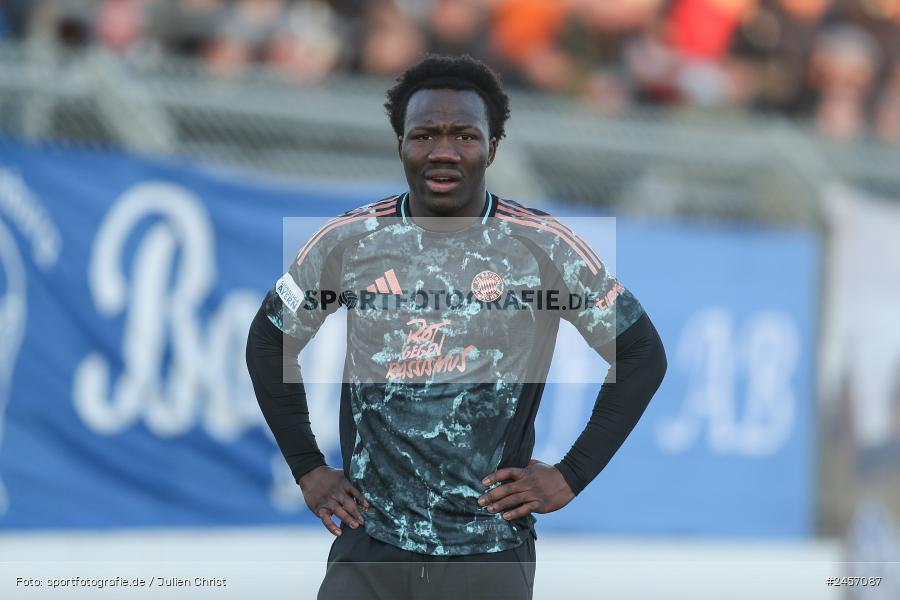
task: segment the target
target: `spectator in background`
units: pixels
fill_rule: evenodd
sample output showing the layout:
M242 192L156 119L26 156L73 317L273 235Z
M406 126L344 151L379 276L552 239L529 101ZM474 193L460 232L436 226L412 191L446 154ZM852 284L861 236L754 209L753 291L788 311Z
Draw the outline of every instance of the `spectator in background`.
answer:
M147 10L147 31L163 52L184 56L200 56L212 41L220 22L224 16L226 8L224 0L153 0Z
M540 90L561 92L570 91L572 75L572 64L569 56L559 45L559 39L571 10L571 0L494 0L491 17L490 40L494 66L501 72L507 85L533 87Z
M95 4L89 0L46 0L36 3L31 15L31 21L28 28L29 35L34 38L48 41L69 48L86 46L93 41L92 30L96 8Z
M572 9L562 36L562 45L572 58L574 83L574 89L588 100L592 106L606 113L617 113L627 108L633 96L651 87L650 79L655 84L669 76L671 63L664 65L653 62L662 55L652 53L654 49L661 49L653 44L659 41L659 15L664 0L623 0L613 3L599 3L588 0L573 0Z
M393 0L372 0L366 7L366 28L359 62L361 70L366 74L392 77L399 74L418 60L425 49L425 40L419 29L406 12L402 11Z
M762 3L758 10L739 30L734 49L737 61L752 69L755 81L755 105L764 110L774 110L794 115L812 113L815 97L808 78L808 66L815 38L831 12L834 4L834 0L767 0Z
M241 74L249 65L264 63L291 80L317 82L338 71L393 77L418 59L423 52L476 55L494 65L509 86L579 96L604 114L619 114L636 102L754 108L812 119L823 133L835 139L856 139L869 129L884 143L900 142L900 0L0 0L0 35L25 36L69 49L96 43L129 57L163 54L202 58L213 74L225 77Z
M844 0L842 16L844 20L855 24L867 31L878 47L882 59L880 68L876 71L874 78L878 89L874 89L868 107L873 115L873 127L876 138L889 143L896 139L893 113L897 110L894 106L896 102L895 75L896 66L900 60L900 0Z
M97 39L107 48L119 53L126 53L140 42L144 27L145 7L147 0L105 0L98 13L95 25Z
M742 22L756 10L757 0L676 0L667 18L667 22L670 45L683 57L700 61L721 62L730 48L733 36Z
M215 38L206 49L205 58L210 70L220 76L233 76L241 74L251 62L261 59L266 46L279 30L287 11L286 0L237 0L228 10L217 29Z
M446 55L461 55L467 53L478 59L485 59L488 55L488 25L486 0L434 0L426 19L425 26L428 52Z
M875 133L878 140L888 144L900 144L900 60L894 62L891 72L886 84L877 101L875 117Z
M670 47L678 53L680 64L677 85L680 93L686 100L703 105L745 102L749 94L743 72L731 61L728 53L731 48L738 28L756 12L759 0L676 0L666 20L666 34Z
M345 42L342 51L341 68L350 73L357 74L362 72L361 62L362 58L360 46L368 30L366 23L367 15L367 6L370 0L326 0L327 4L340 21Z
M900 55L900 0L844 0L841 15L843 20L859 26L867 31L878 45L883 56L891 57ZM879 73L879 78L887 78L891 63L885 63Z
M812 85L817 95L814 117L815 125L823 135L838 141L849 141L857 139L864 133L866 125L866 108L880 63L879 47L871 35L859 26L843 24L820 33L815 42L810 64L810 76Z
M294 4L289 11L284 23L276 32L266 47L265 56L267 63L287 78L299 81L310 82L320 81L333 73L342 60L343 37L344 33L337 15L328 3L315 0L306 0Z

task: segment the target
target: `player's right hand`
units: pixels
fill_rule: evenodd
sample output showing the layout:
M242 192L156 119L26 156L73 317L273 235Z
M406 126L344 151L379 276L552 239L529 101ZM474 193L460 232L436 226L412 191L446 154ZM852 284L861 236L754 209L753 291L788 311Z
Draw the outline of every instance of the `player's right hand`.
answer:
M363 496L346 478L342 470L336 469L324 465L314 469L300 478L299 485L307 505L312 512L320 518L324 526L336 536L341 535L341 529L333 520L332 516L336 516L351 527L355 529L361 526L365 521L362 514L359 510L359 504L366 510L370 507L369 503Z

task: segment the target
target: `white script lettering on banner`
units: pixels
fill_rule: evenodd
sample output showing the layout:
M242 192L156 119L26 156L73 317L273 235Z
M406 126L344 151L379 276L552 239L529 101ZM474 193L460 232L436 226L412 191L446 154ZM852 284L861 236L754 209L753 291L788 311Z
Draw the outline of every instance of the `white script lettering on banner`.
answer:
M27 324L27 285L25 264L12 232L3 222L7 221L14 225L31 244L33 261L42 271L48 271L57 264L62 246L62 238L58 228L48 212L18 173L8 169L0 169L0 333L0 427L0 449L5 431L5 418L15 366L25 335ZM0 514L5 514L10 506L2 478L0 478Z
M0 219L0 276L2 280L0 288L0 330L3 334L0 338L0 443L5 429L5 416L12 376L19 350L24 337L26 321L26 292L24 263L11 233ZM8 507L8 499L2 479L0 479L0 514L5 513Z
M797 366L799 349L799 333L793 320L784 313L773 311L754 313L738 331L730 312L720 308L711 308L696 313L684 327L676 351L676 367L688 372L688 384L679 414L658 424L656 431L657 442L664 451L674 454L685 452L701 441L705 426L707 448L716 453L759 457L770 456L781 450L789 439L794 428L797 410L797 395L791 384Z
M111 319L124 314L125 323L121 346L122 372L116 377L112 372L109 358L98 351L87 355L76 369L73 393L75 410L93 432L110 435L120 433L140 420L158 436L173 436L186 433L199 423L217 441L230 441L261 422L243 360L247 330L261 300L258 294L248 290L233 289L204 324L198 313L206 301L216 276L214 236L209 217L202 204L191 192L177 185L159 182L145 182L132 187L115 202L101 226L93 246L89 270L90 291L99 314ZM137 245L130 274L125 272L124 249L139 225L153 219Z

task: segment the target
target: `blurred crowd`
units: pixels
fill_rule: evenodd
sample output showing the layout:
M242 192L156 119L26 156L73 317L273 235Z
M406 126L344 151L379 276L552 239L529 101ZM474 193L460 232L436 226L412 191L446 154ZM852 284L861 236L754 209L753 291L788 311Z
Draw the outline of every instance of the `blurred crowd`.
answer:
M579 96L598 111L615 114L637 104L751 108L811 119L823 135L839 140L870 138L900 144L900 0L0 0L0 36L50 40L70 48L95 43L128 57L183 55L201 58L212 73L234 78L258 62L300 81L319 81L337 72L394 76L426 52L467 53L490 62L509 85Z

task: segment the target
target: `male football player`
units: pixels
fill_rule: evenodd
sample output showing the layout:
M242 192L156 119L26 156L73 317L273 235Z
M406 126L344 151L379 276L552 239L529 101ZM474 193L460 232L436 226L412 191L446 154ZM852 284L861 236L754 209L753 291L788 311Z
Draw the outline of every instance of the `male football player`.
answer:
M531 598L535 572L535 515L562 509L599 474L633 429L665 375L666 361L662 343L645 310L580 237L556 219L486 190L485 172L494 159L509 115L509 101L493 71L474 59L431 56L406 71L387 94L387 108L409 190L343 214L324 225L300 251L287 272L269 292L251 327L246 358L260 407L311 511L335 536L319 598ZM561 319L568 320L610 365L588 423L568 453L552 466L532 459L534 424ZM347 352L340 404L341 469L327 466L312 433L302 381L292 376L298 354L327 317L341 306L347 311Z

